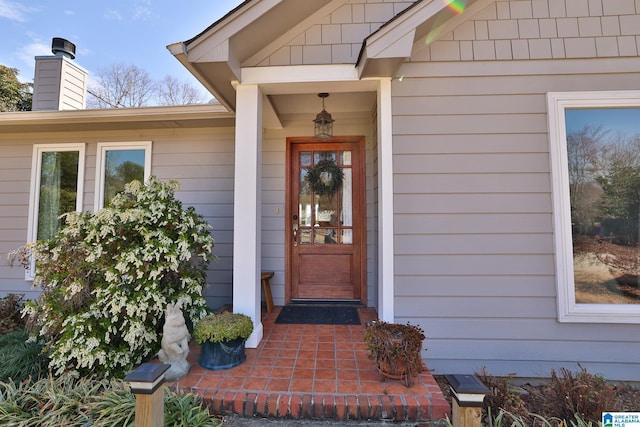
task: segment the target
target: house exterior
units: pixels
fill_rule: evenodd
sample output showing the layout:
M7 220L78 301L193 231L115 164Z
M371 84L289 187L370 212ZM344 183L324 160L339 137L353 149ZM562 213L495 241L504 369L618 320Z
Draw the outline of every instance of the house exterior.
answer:
M110 150L134 150L143 156L144 174L177 179L183 184L178 197L201 212L212 225L219 262L211 264L206 297L212 308L233 302L234 310L251 315L257 328L247 344L254 347L262 339L260 271L275 271L272 288L276 306L298 301L350 301L376 308L382 320L421 325L427 334L425 361L433 373L470 373L485 368L494 375L548 376L550 369L583 367L612 380L640 380L639 300L583 300L573 226L575 183L570 177L569 112L614 110L630 115L626 122L640 123L640 3L636 0L429 0L415 1L351 0L248 0L190 40L169 45L167 49L209 89L222 105L106 110L41 111L0 114L0 252L6 253L35 237L34 196L44 152L78 152L77 209L97 210L104 201L105 160ZM306 178L321 159L345 171L338 193L324 194ZM20 269L0 266L0 291L36 295ZM313 119L324 106L334 119L332 139L314 139Z

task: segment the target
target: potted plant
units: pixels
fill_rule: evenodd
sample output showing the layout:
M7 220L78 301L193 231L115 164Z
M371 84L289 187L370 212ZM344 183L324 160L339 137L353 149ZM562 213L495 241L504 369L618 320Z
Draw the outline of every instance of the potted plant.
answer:
M366 324L365 339L369 352L369 358L376 361L381 379L399 379L404 381L405 385L409 386L413 384L413 378L424 369L421 356L422 344L425 338L424 331L418 326L408 324L399 324L380 321L373 321Z
M247 315L225 311L226 312L210 314L195 323L193 336L197 343L201 345L199 364L206 369L215 370L229 369L240 364L246 359L245 348L245 341L251 334L253 330L253 323L251 318Z

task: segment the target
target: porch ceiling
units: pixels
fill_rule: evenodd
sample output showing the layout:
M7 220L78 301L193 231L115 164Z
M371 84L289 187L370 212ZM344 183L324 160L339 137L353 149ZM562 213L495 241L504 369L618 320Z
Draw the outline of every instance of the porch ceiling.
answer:
M330 92L330 96L325 99L326 110L335 118L340 115L363 116L370 116L371 112L375 109L376 97L375 92ZM322 101L317 95L317 93L308 93L304 94L291 94L267 95L276 113L280 117L289 117L297 115L303 115L308 116L310 121L314 119L316 115L322 108Z

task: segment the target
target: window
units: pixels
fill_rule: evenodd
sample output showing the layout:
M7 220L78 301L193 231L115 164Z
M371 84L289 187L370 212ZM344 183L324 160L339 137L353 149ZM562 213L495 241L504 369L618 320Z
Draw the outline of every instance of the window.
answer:
M150 177L151 163L151 141L143 142L105 143L99 143L97 149L96 169L97 173L96 179L95 202L94 206L96 211L108 205L112 198L117 194L123 191L126 184L134 180L145 182Z
M551 163L552 168L559 320L567 322L640 323L640 91L609 92L549 93L548 97Z
M61 145L34 145L33 153L29 213L28 234L27 239L29 243L50 238L59 230L63 222L61 215L69 212L82 210L84 160L85 144L63 144ZM32 261L32 267L26 271L26 278L30 281L33 277L34 266Z

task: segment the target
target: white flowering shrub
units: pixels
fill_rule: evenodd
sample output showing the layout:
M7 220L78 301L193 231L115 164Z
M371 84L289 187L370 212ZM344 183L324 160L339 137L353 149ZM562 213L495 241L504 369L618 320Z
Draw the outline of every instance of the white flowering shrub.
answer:
M160 347L160 336L167 304L181 301L183 313L190 323L200 320L207 312L203 291L207 266L214 257L212 253L214 241L209 231L210 227L191 206L185 210L173 194L179 185L176 181L161 182L152 177L146 185L134 180L105 208L95 213L73 213L67 215L66 226L50 240L38 242L35 251L37 264L34 285L42 288L41 297L27 304L24 309L47 342L46 349L51 359L50 366L57 375L70 370L85 375L92 374L121 377L157 353Z

